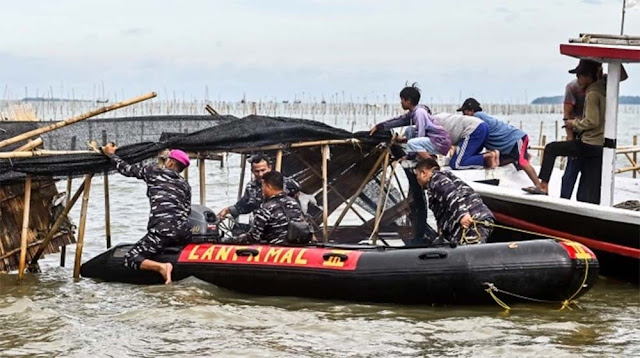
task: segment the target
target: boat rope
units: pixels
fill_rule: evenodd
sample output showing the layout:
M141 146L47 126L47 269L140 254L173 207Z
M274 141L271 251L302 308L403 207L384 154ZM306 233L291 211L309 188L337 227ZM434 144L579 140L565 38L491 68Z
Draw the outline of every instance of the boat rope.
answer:
M496 302L496 303L507 310L511 310L511 308L498 298L495 293L501 293L529 301L544 303L562 303L560 310L568 309L572 311L571 304L579 308L581 307L573 300L583 289L588 278L589 268L589 257L584 257L585 266L585 273L582 281L575 293L568 298L560 302L556 301L541 300L520 295L499 289L494 284L486 282L484 283L489 287L485 290ZM551 235L536 232L512 227L493 223L488 221L479 221L472 218L473 227L477 234L478 232L477 225L479 224L492 227L538 236L544 237L568 243L572 245L579 244L571 240ZM463 240L466 236L466 232L471 229L466 227L463 231Z

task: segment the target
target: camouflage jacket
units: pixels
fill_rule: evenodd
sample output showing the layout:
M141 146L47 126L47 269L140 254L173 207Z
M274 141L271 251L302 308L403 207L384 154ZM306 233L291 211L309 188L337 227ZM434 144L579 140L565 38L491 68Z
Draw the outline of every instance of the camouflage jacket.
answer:
M274 244L278 244L286 242L287 233L289 220L304 221L304 216L297 201L284 193L285 192L281 192L263 203L261 207L255 211L252 226L245 238L244 241L248 243L260 242ZM287 210L285 214L283 209Z
M262 182L254 180L248 183L243 196L236 204L231 206L229 210L232 216L236 217L242 214L248 214L253 212L260 207L264 200L264 197L262 191ZM300 190L299 184L293 179L289 177L284 177L284 185L286 194L291 197L295 197Z
M469 213L474 219L478 220L495 219L489 208L484 204L480 196L469 186L449 171L444 171L434 170L431 178L426 186L426 190L428 197L428 205L435 217L443 238L449 240L453 238L457 241L461 239L463 227L460 224L460 220L465 214Z
M111 155L110 159L119 173L128 177L134 177L145 181L147 185L147 196L149 197L151 209L147 228L162 231L170 235L175 231L183 232L185 229L190 230L190 224L188 218L191 211L191 188L187 181L175 171L154 166L130 165L116 155Z

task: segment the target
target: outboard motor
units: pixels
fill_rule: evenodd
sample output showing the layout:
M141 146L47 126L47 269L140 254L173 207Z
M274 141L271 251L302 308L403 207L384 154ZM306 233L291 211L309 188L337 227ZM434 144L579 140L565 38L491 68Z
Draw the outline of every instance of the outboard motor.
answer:
M199 205L192 205L191 213L189 219L192 226L192 237L190 241L194 243L198 243L219 242L221 235L220 226L219 228L220 221L219 219L212 210L205 206Z

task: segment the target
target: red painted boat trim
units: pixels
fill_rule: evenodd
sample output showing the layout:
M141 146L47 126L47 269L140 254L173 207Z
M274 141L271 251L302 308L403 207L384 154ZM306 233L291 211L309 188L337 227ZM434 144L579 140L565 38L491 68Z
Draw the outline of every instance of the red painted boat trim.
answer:
M494 212L494 215L498 222L525 230L534 231L542 234L564 238L584 244L590 248L633 258L640 259L640 249L637 249L615 244L605 242L576 235L571 234L561 231L551 229L519 219L510 216L502 213Z
M561 54L579 58L591 58L600 59L619 60L623 62L640 62L640 49L624 48L619 48L579 45L581 44L560 44L560 50Z

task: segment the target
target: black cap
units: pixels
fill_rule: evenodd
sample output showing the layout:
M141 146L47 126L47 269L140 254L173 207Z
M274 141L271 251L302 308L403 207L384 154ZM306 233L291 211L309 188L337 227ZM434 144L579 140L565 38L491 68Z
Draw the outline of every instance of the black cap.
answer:
M598 71L601 65L599 62L588 60L581 59L577 67L568 71L569 73L574 74L587 74L591 73L596 72Z
M469 109L471 109L475 111L481 111L480 103L475 99L473 98L467 98L464 102L461 107L457 109L457 111L461 111Z

